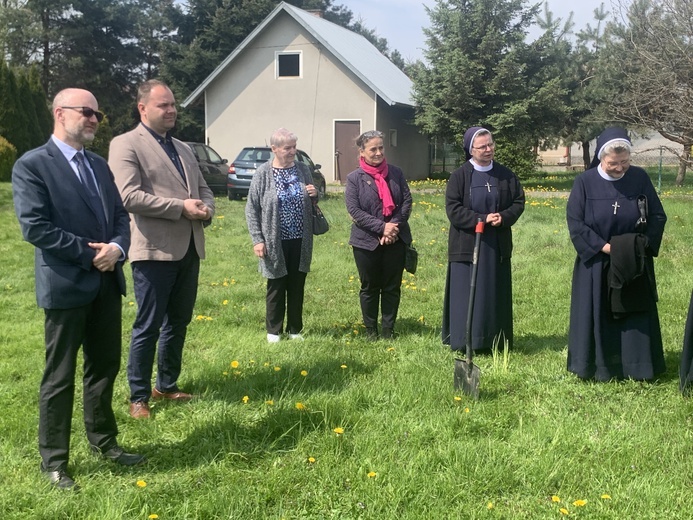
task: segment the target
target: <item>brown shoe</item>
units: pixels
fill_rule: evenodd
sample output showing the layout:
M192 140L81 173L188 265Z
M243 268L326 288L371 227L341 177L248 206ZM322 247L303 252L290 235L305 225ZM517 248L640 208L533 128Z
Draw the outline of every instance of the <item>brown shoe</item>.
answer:
M155 386L152 390L152 399L158 400L163 399L171 400L181 402L185 402L190 401L193 397L193 395L177 390L173 392L163 392L159 391Z
M129 412L130 416L136 419L150 419L150 409L148 403L145 401L138 401L130 403Z

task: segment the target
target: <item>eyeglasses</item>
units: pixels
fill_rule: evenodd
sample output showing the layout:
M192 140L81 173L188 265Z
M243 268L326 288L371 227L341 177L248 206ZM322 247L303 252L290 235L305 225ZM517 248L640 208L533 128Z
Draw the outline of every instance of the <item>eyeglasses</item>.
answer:
M471 148L478 150L493 149L495 148L495 143L490 143L485 145L479 146L475 146Z
M60 109L69 109L76 110L81 112L83 116L89 119L93 116L95 116L98 123L102 122L105 116L103 113L97 110L96 111L89 107L85 107L61 106Z

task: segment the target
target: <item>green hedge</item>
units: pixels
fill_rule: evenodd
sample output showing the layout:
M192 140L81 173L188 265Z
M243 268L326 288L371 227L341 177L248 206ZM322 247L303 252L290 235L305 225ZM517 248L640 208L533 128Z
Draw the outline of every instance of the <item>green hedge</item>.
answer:
M12 168L17 158L17 152L15 147L8 141L4 137L0 136L0 182L9 182L11 179Z

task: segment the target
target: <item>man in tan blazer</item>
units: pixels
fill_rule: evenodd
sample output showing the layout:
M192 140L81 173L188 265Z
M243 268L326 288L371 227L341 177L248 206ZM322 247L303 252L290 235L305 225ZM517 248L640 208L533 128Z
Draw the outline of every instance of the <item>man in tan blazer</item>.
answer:
M133 327L127 371L131 392L130 401L130 415L135 418L150 418L149 399L168 399L182 402L191 400L192 395L181 391L177 384L182 364L182 353L187 327L191 319L197 293L200 258L204 258L204 226L209 224L214 212L214 197L203 177L193 153L186 144L169 136L177 115L174 95L165 84L157 80L149 80L138 88L137 103L141 122L135 129L113 139L110 145L109 162L125 207L131 215L131 244L128 255L132 264L134 288L138 309ZM156 385L152 387L151 382L157 339L158 353Z

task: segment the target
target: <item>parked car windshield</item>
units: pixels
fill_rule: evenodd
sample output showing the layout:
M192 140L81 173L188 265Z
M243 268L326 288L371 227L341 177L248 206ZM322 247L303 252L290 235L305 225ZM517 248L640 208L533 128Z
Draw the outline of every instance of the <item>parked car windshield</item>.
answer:
M219 164L223 163L223 159L211 148L209 147L205 147L205 150L209 156L209 161L213 163L219 163Z
M269 149L248 148L244 148L240 153L236 160L236 161L259 162L265 162L270 159L271 153Z

